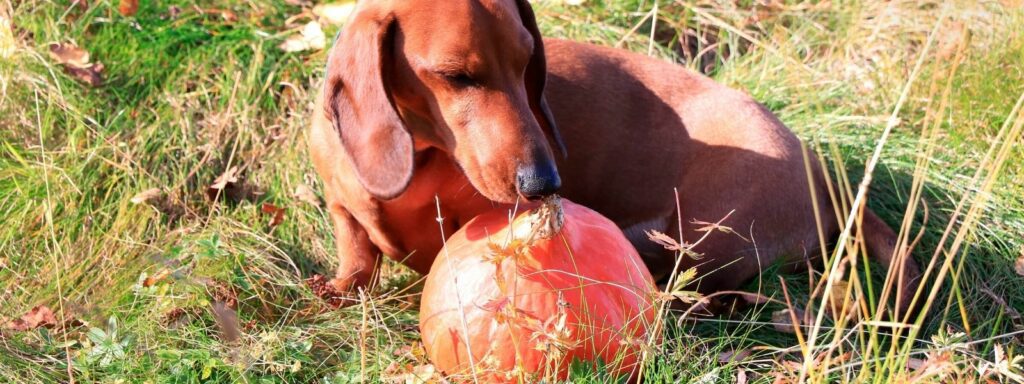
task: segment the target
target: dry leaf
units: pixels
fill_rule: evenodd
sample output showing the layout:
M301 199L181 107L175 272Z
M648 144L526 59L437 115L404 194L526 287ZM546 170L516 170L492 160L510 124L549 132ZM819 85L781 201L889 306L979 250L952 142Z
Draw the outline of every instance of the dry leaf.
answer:
M222 340L228 343L232 343L240 338L241 333L236 311L222 301L215 301L212 305L212 311L218 327L220 330Z
M320 207L320 201L313 191L310 187L304 184L300 184L300 185L296 187L293 193L293 197L303 202L307 203L316 207Z
M182 9L180 7L173 5L172 5L167 8L167 14L168 18L172 20L177 19L178 16L182 13Z
M139 3L138 5L138 0L120 0L118 9L121 15L128 17L135 15L138 9Z
M776 331L791 334L795 334L796 332L790 310L788 309L782 309L772 313L772 319L773 327ZM803 325L804 311L800 309L794 309L797 323L796 325Z
M847 302L846 292L849 287L849 283L844 280L836 280L833 285L828 303L825 309L828 314L833 320L838 320L836 315L840 313L845 314L846 320L854 320L859 317L858 306L858 302L854 292L851 292L851 296Z
M668 250L681 253L695 260L699 260L703 255L692 251L693 245L685 242L678 242L670 236L656 230L648 230L646 233L650 241L654 242Z
M130 199L130 202L134 204L140 204L149 202L161 196L162 192L160 188L151 188L137 194Z
M69 43L51 43L49 46L50 54L58 63L81 68L86 68L90 66L90 56L87 51Z
M688 248L671 237L666 234L656 230L650 230L646 232L650 241L654 242L659 245L670 251L678 251Z
M272 216L268 226L275 227L283 222L284 219L285 209L281 208L269 203L264 203L261 207L261 213Z
M738 368L737 371L736 377L735 384L746 384L748 381L746 371L742 368Z
M690 224L701 226L694 231L701 232L705 232L718 231L723 233L732 234L748 242L750 241L731 228L727 226L721 225L721 222L725 220L725 218L716 223L714 223L693 219Z
M731 350L723 352L718 355L718 362L722 364L732 362L736 362L743 361L751 355L750 351L746 349L739 350Z
M926 365L926 361L921 359L915 358L909 358L907 362L907 368L914 371L919 370Z
M210 8L208 9L200 9L200 14L216 14L220 16L225 22L232 23L237 21L238 19L237 15L231 10L225 9Z
M81 68L69 66L65 66L65 71L81 81L89 84L93 87L98 87L102 85L102 72L104 68L103 63L97 63L88 68Z
M90 56L88 52L70 43L51 43L49 46L50 54L58 63L62 64L66 72L74 77L95 87L102 85L102 72L104 68L103 63L90 63Z
M178 307L172 309L165 313L160 320L160 323L173 329L179 327L177 326L183 325L181 321L184 316L188 314L185 309Z
M230 184L236 183L238 180L237 171L238 173L238 166L232 166L219 176L215 179L214 184L211 185L210 188L215 189L222 190Z
M280 49L286 52L297 52L309 50L318 50L323 49L326 45L326 37L321 28L319 23L315 21L311 21L304 26L300 34L292 35L279 45Z
M1021 276L1024 276L1024 247L1023 245L1019 255L1014 264L1014 269L1017 274Z
M143 281L142 285L145 287L151 287L165 278L170 274L170 270L164 269L151 276L149 276Z
M416 384L435 383L440 382L440 377L435 367L431 364L422 364L414 366L408 363L402 364L395 362L391 362L382 373L382 379L384 383L405 384Z
M51 309L44 305L40 305L33 308L19 318L11 321L5 327L15 331L26 331L36 329L40 327L51 328L57 324L55 316Z
M411 380L407 380L406 383L412 382L413 383L426 383L435 382L437 378L437 372L435 368L432 364L422 364L414 367L411 373L412 377Z
M247 183L242 180L238 167L232 166L214 180L214 183L209 186L206 191L207 196L210 200L225 199L231 202L238 202L244 200L248 200L263 194L256 186Z
M345 2L343 3L337 3L321 4L314 7L312 13L319 19L333 25L341 25L348 21L349 17L354 11L356 6L356 2Z
M0 58L5 59L12 57L17 48L17 42L14 36L11 20L7 16L0 14Z

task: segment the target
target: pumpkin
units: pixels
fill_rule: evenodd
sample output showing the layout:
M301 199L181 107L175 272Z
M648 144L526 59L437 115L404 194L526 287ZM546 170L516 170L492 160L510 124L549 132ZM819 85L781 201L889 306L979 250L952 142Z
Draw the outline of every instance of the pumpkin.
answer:
M653 280L636 251L613 222L586 207L564 200L553 200L511 217L508 209L496 209L477 216L451 236L435 260L427 277L421 299L420 328L427 355L435 367L457 381L502 382L535 382L541 379L565 379L572 362L579 361L616 375L635 375L643 346L659 340L653 337L656 296Z

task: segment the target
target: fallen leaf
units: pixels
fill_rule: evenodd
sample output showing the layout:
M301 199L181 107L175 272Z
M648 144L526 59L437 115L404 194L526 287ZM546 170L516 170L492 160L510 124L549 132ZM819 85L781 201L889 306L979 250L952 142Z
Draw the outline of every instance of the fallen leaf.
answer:
M269 203L264 203L261 207L261 213L272 216L268 226L275 227L283 222L284 219L285 209L274 205Z
M347 22L350 16L356 8L356 2L345 2L343 3L335 3L321 4L314 7L312 11L313 15L319 19L325 21L330 24L337 25L341 25Z
M51 328L57 324L55 316L51 309L44 305L40 305L33 308L24 314L20 318L10 321L5 327L15 331L24 331L33 330L42 327L47 328Z
M414 367L414 368L411 374L413 375L411 382L414 383L425 383L434 382L436 378L437 372L435 368L432 364L422 364ZM410 382L410 379L405 382Z
M184 323L181 321L187 313L185 309L178 307L176 307L165 313L160 320L161 324L162 324L171 328L176 328Z
M237 294L228 286L215 280L210 280L205 283L209 293L214 301L223 303L232 309L237 308L238 298Z
M772 319L773 327L776 331L791 334L795 334L796 332L790 310L788 309L782 309L772 313ZM797 322L799 323L795 325L803 325L804 311L800 309L796 309L794 314Z
M86 68L91 65L89 52L70 43L52 43L49 45L50 55L60 64L68 65L80 68Z
M137 194L130 199L130 202L137 205L138 204L146 203L158 198L163 194L160 188L150 188Z
M170 274L170 270L164 269L151 276L149 276L144 280L142 285L145 287L150 287L154 285L165 278Z
M218 327L220 331L222 340L228 343L234 342L240 338L241 332L236 311L225 303L220 301L215 301L212 305L212 311Z
M213 183L206 189L207 197L212 200L224 199L231 202L238 202L244 200L249 200L263 194L257 187L243 181L238 167L232 166L216 178Z
M82 68L67 66L65 66L65 71L81 81L87 83L93 87L98 87L102 85L102 72L104 68L103 63L97 63L89 68Z
M828 314L832 319L837 320L837 314L845 314L846 320L856 320L859 316L859 311L857 310L859 306L855 292L849 293L854 297L847 298L846 294L850 284L844 280L836 280L833 284L828 304L825 309Z
M382 373L382 378L384 383L405 384L422 384L439 382L440 377L435 367L430 363L413 366L411 363L401 364L397 362L393 362L386 367Z
M182 13L182 9L179 7L174 5L172 5L167 8L168 16L171 20L177 19L180 14Z
M118 9L121 15L128 17L135 15L138 9L139 3L138 5L138 0L120 0Z
M225 22L232 23L237 21L238 19L237 15L233 11L226 9L210 8L208 9L201 9L199 10L201 14L215 14L220 16Z
M219 190L223 190L225 188L230 184L236 183L238 180L238 166L232 166L223 173L216 178L210 188Z
M326 37L321 28L319 23L315 21L311 21L304 26L301 33L291 36L279 45L280 49L286 52L297 52L309 50L318 50L323 49L326 45Z
M102 72L104 69L103 63L91 63L89 53L83 49L69 43L51 43L49 46L50 54L58 63L62 64L66 72L78 79L95 87L102 85Z
M320 201L319 199L310 187L305 184L299 184L295 189L293 193L293 197L303 202L307 203L316 207L320 207Z
M732 350L721 352L718 356L718 362L722 364L732 362L736 362L743 361L751 355L750 351L746 349L742 349L738 350Z
M5 15L0 14L0 58L6 59L12 57L17 48L17 43L14 36L11 20Z
M919 370L926 365L926 361L921 359L915 358L909 358L907 362L907 368L911 370Z
M393 350L392 353L394 356L403 357L412 357L412 346L407 344L399 347Z

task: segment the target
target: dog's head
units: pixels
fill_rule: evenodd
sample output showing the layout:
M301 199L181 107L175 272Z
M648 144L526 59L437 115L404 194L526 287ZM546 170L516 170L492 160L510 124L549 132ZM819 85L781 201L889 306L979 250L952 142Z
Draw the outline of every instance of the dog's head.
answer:
M548 138L564 153L564 148L544 97L546 67L543 43L530 5L524 0L364 1L340 34L329 55L324 93L324 112L333 124L364 188L379 199L393 199L407 188L414 169L414 148L437 147L451 154L477 190L493 201L512 202L519 197L534 199L555 193L561 185Z

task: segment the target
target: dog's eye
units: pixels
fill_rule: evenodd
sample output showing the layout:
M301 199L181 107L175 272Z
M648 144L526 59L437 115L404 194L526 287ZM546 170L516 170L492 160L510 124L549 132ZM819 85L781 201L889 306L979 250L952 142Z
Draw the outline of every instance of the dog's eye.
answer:
M453 84L461 86L472 86L477 84L477 81L468 74L463 72L457 72L455 73L444 73L443 76L447 81Z

